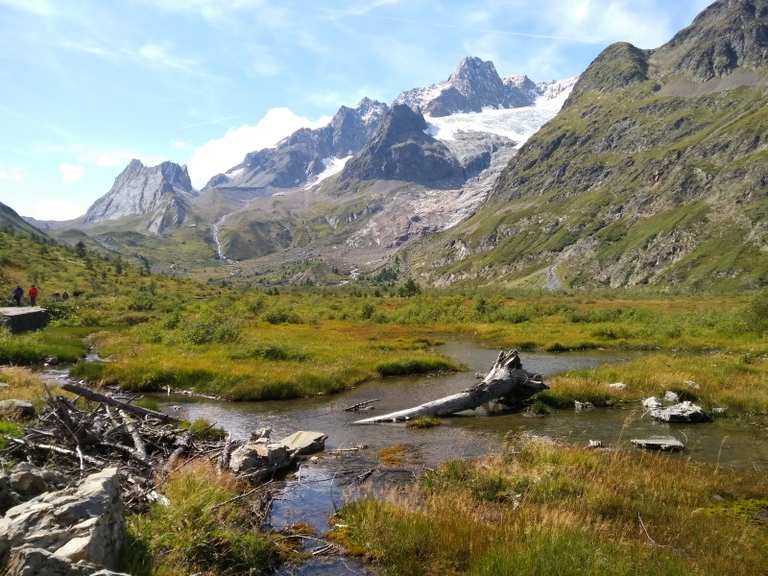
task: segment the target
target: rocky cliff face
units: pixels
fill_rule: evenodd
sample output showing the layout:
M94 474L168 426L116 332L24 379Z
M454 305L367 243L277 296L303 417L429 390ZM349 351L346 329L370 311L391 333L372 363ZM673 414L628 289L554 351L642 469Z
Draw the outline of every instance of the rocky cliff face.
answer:
M173 226L178 226L184 221L190 202L196 195L186 168L171 162L167 162L151 167L144 166L139 160L133 159L116 179L110 191L91 206L83 219L83 224L91 225L134 216L141 217L142 222L141 227L152 233L160 233Z
M359 151L375 132L389 107L385 104L365 98L355 108L341 107L327 126L317 129L300 129L274 147L249 153L242 162L225 173L216 176L208 183L207 188L249 188L253 189L276 188L294 188L313 183L336 160L345 159Z
M360 153L347 163L341 175L342 181L357 180L398 180L426 184L439 185L460 183L464 178L464 172L460 164L445 145L426 133L427 125L422 115L405 105L393 105L393 107L383 120L380 127Z
M664 46L649 52L624 43L607 48L580 78L563 110L523 146L498 179L487 205L473 217L412 257L429 278L444 284L465 280L500 281L528 286L567 285L608 286L669 285L750 287L768 285L768 221L768 68L765 57L768 1L726 0L713 4L689 27Z

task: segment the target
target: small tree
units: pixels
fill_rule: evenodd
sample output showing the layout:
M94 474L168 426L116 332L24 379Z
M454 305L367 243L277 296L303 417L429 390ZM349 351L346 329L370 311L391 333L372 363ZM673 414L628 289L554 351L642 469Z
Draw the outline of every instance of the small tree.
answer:
M404 284L399 288L398 293L400 297L410 297L415 296L421 293L421 289L417 283L411 278L408 278Z
M85 243L81 240L80 240L76 243L75 248L75 250L77 254L80 258L85 258L87 254L87 251Z

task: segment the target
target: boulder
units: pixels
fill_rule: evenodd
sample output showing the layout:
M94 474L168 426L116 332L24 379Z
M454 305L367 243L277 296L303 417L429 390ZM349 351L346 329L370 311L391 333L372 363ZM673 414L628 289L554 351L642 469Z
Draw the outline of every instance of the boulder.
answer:
M35 408L32 403L22 400L11 399L0 401L0 417L15 420L22 420L34 418L36 412Z
M119 551L124 539L123 512L117 468L111 467L89 476L76 485L62 490L44 493L30 500L9 509L0 521L0 562L14 557L17 566L31 566L17 574L59 574L52 567L50 572L35 572L35 566L49 564L59 567L60 561L74 565L80 562L96 567L87 574L102 568L113 568L117 565ZM42 549L47 553L22 553L20 549Z
M0 474L0 514L4 514L6 510L18 504L19 502L18 496L12 491L10 477L6 474Z
M684 401L665 408L655 408L650 411L651 416L656 419L664 422L673 423L693 423L710 422L711 418L701 407L689 401Z
M644 439L635 439L631 440L631 443L636 446L647 450L670 451L675 452L684 450L685 448L684 444L676 438L671 436L654 436Z
M324 450L327 435L318 432L298 431L283 439L279 442L286 446L288 450L293 451L298 455L306 455Z
M59 473L49 469L37 467L27 462L19 462L11 471L9 479L12 489L23 501L39 495L47 491L57 489L63 487L66 483L65 478Z
M650 397L642 401L643 407L647 410L651 411L662 407L662 403L658 398L654 397Z
M247 442L232 452L229 465L231 470L237 474L245 474L254 482L260 481L267 478L276 472L292 465L295 461L294 454L284 445L280 443L268 444L260 440Z

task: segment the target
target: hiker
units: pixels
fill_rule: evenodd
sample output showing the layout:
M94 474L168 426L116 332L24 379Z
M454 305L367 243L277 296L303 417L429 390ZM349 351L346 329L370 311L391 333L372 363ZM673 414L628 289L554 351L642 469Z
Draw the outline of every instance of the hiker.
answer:
M13 290L12 295L16 306L21 306L21 302L24 294L24 292L20 285L19 287L17 284L17 287Z
M39 294L39 291L37 287L33 284L29 289L28 294L31 305L31 306L35 306L36 305L36 301Z

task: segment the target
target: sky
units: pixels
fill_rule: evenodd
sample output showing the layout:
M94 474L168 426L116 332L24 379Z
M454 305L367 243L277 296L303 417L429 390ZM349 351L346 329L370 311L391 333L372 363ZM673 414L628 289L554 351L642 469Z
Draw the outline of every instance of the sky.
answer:
M446 79L464 55L493 60L500 75L525 74L537 81L570 77L581 73L605 46L615 41L628 41L642 48L657 47L690 22L711 0L5 0L0 2L0 200L25 216L54 220L77 218L96 199L108 191L116 177L133 157L151 166L167 159L187 165L194 185L201 188L210 177L239 163L247 152L268 147L300 127L324 125L340 105L354 105L364 96L390 102L403 90Z

